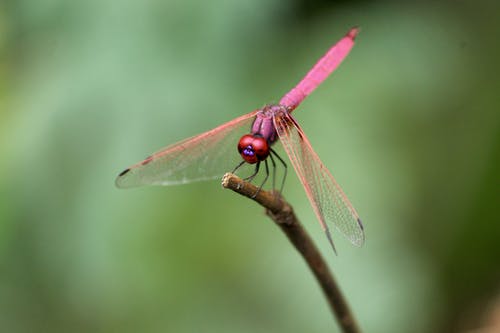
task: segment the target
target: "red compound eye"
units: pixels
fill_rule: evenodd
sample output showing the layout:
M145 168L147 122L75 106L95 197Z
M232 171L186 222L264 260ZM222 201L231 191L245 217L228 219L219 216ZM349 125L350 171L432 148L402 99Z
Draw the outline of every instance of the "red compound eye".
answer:
M241 137L238 144L238 150L243 159L248 163L253 164L264 160L268 157L269 153L269 146L267 142L263 137L248 134Z

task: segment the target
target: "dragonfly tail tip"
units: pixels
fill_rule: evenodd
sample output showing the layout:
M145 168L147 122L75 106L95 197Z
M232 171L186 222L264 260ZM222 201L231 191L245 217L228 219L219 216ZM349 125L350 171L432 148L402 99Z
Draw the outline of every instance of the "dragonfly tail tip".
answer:
M348 32L346 36L353 40L355 40L355 39L357 36L360 30L361 29L357 26L356 26L352 28L351 28L349 32Z

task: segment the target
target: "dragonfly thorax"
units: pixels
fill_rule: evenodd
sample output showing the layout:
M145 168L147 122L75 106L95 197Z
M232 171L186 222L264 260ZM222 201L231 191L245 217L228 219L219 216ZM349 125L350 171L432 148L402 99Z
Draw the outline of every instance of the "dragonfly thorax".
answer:
M267 105L261 110L256 114L256 117L252 126L251 133L255 135L261 136L267 140L269 145L272 145L277 139L276 128L275 130L273 118L287 112L286 107L281 105Z

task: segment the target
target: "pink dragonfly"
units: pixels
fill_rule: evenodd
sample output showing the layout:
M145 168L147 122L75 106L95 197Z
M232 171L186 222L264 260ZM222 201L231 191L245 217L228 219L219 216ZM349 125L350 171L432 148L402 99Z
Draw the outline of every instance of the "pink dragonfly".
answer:
M285 163L271 147L279 138L303 186L314 211L330 243L335 251L329 228L331 223L355 245L360 246L364 243L363 225L357 213L338 184L314 151L306 136L291 113L305 98L337 68L353 47L355 38L358 32L358 28L353 28L324 55L307 74L298 85L284 96L277 105L269 105L239 117L205 133L189 138L169 146L121 172L116 180L116 185L121 188L126 188L144 185L170 185L217 178L232 169L236 170L245 163L256 165L254 174L246 179L251 181L258 171L260 164L264 162L266 170L265 182L269 174L268 156L272 166L276 166L274 156L286 167ZM232 152L236 141L239 155ZM244 134L249 128L251 134Z

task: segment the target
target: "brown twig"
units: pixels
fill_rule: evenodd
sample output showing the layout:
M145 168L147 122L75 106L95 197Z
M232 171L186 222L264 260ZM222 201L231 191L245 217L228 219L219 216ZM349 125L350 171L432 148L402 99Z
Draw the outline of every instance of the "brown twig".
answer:
M343 333L359 333L360 331L356 323L355 319L329 269L317 248L298 220L291 205L285 201L279 193L260 190L255 186L230 173L226 173L222 180L222 186L232 190L257 202L266 209L266 213L280 228L303 257L312 271L319 283L327 299L331 309L341 328Z

